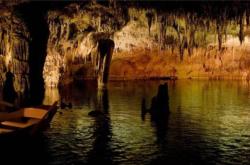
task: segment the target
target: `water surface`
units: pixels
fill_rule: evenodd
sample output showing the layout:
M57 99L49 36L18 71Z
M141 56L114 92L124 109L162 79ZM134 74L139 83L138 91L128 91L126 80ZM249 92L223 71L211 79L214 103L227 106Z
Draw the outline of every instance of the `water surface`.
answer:
M97 90L92 83L87 83L83 86L73 85L61 91L54 89L46 89L44 103L50 103L60 98L66 102L72 102L74 109L60 109L53 121L50 129L48 129L38 142L31 143L22 149L14 147L16 149L15 154L22 155L22 161L30 162L24 155L29 154L42 164L137 164L230 164L234 165L239 164L250 164L250 84L239 81L207 81L181 80L174 82L168 82L169 88L169 106L171 114L164 117L161 122L152 121L149 112L144 118L141 113L142 99L145 98L147 107L150 107L152 97L157 94L158 86L165 81L142 81L120 82L111 82L107 90ZM103 111L103 115L96 117L91 117L87 114L93 110ZM20 154L20 150L25 152Z

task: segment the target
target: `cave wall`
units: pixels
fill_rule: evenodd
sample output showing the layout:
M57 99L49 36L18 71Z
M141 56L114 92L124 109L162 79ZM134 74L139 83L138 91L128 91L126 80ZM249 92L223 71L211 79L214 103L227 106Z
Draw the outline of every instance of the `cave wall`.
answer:
M248 3L235 2L223 3L211 3L187 2L182 5L174 2L169 4L163 8L163 2L158 2L157 6L151 5L142 6L130 5L128 11L129 22L121 30L115 33L114 38L116 45L111 65L110 76L112 80L137 79L172 78L195 78L218 79L245 79L249 80L250 76L249 55L249 12Z
M9 70L14 76L14 87L16 91L20 94L26 93L25 91L29 90L29 66L28 62L29 58L29 48L30 36L26 26L20 18L14 14L10 8L6 8L2 7L0 10L1 15L0 18L0 75L0 83L2 87L6 79L5 75Z
M63 9L49 12L48 17L48 21L50 32L45 65L43 75L46 86L56 86L62 82L62 84L79 79L94 79L97 75L97 64L95 59L98 55L98 44L101 39L112 39L115 44L114 53L110 69L110 79L145 79L157 77L200 78L225 78L248 79L249 75L248 58L248 33L249 17L248 4L231 2L229 3L193 3L193 6L189 8L187 3L182 5L173 2L164 7L163 2L153 3L141 2L135 3L115 2L111 1L110 5L93 2L88 4L72 4Z

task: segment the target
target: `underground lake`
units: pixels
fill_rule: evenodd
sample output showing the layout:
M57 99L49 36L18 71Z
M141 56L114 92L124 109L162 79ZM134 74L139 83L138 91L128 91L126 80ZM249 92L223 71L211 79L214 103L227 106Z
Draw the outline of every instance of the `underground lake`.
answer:
M46 89L44 102L49 104L56 100L61 99L66 103L72 103L72 108L59 109L49 129L45 132L43 136L35 139L33 143L18 141L12 147L8 146L0 152L4 159L8 159L13 156L18 157L22 163L27 164L34 162L25 158L28 154L37 159L37 164L144 164L160 164L164 163L175 164L249 164L250 144L250 122L249 118L250 112L250 83L239 81L215 81L193 80L180 80L178 81L168 81L169 95L169 105L170 113L165 116L163 121L159 122L152 120L150 113L146 113L144 117L142 115L142 100L145 99L146 107L150 107L152 98L157 94L158 85L167 81L141 81L110 82L107 89L103 91L98 91L91 82L84 85L71 85L61 91L54 89ZM88 115L91 111L96 109L102 110L103 115L92 117Z

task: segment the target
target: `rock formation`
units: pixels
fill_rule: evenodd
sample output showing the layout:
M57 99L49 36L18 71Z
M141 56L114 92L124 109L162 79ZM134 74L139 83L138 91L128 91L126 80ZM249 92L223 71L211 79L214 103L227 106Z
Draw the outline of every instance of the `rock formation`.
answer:
M249 4L241 2L213 3L186 2L186 3L171 2L166 6L163 4L167 2L149 2L147 3L139 3L140 5L133 4L128 7L128 13L129 21L121 30L115 33L114 38L116 46L114 53L110 71L110 78L123 80L126 79L149 79L158 77L163 78L169 77L188 78L225 79L249 79L250 75L250 66L248 65L249 43L249 39L248 35L249 31Z
M114 32L120 28L125 23L122 19L117 17L112 9L103 6L96 3L91 3L91 4L84 6L77 4L72 4L61 11L50 11L48 14L48 24L50 33L48 42L47 53L43 74L46 86L54 87L60 84L62 85L76 79L90 79L97 78L100 85L107 82L109 66L111 60L114 47L113 36Z
M6 80L6 73L8 72L13 75L14 90L20 94L24 94L29 88L29 67L28 63L29 57L29 43L30 39L28 30L22 20L17 16L8 8L2 7L0 10L1 15L0 18L0 75L0 84L3 85Z
M225 78L250 79L249 42L249 27L250 17L249 2L220 2L216 3L202 2L187 2L183 3L169 2L128 2L112 0L104 2L100 1L80 2L75 3L71 2L63 3L66 5L53 5L49 2L41 2L37 3L27 0L23 0L19 2L15 0L10 2L3 0L0 3L1 8L0 25L0 84L3 85L5 78L5 72L10 71L14 76L14 89L19 93L24 93L30 89L34 95L43 90L43 85L54 87L83 79L96 79L100 87L106 84L110 74L110 79L148 79L158 77L199 78L221 79ZM4 7L8 2L10 6Z

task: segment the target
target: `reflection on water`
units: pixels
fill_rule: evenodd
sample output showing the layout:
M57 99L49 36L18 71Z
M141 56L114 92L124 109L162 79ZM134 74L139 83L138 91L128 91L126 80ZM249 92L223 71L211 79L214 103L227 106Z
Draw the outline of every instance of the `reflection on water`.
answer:
M158 88L158 92L156 96L153 97L151 102L151 106L148 110L146 107L146 101L144 97L142 100L141 117L143 121L145 121L145 117L148 112L149 112L152 123L155 125L157 138L157 142L160 143L165 142L165 140L167 129L169 114L169 104L168 87L167 83L163 83L165 84L160 84Z
M101 164L99 163L106 164L112 164L112 150L110 147L111 140L112 136L112 131L110 122L109 109L109 101L108 90L106 89L101 89L103 90L98 90L96 104L95 111L100 111L99 115L95 117L94 122L92 125L93 129L94 129L92 137L94 141L92 145L92 149L91 150L88 154L88 158L87 162L91 164Z
M60 96L59 91L57 88L46 88L45 91L45 96L43 102L43 104L48 105L52 105L55 101L59 101L60 100Z
M45 164L98 164L102 163L109 164L222 164L250 164L250 88L249 83L222 81L181 81L168 82L169 104L170 113L162 116L157 120L152 120L152 113L148 112L152 104L152 98L158 95L158 86L164 82L153 81L145 82L116 82L110 83L107 90L98 91L92 83L87 83L83 86L79 86L73 85L59 91L56 90L46 91L46 96L44 102L49 103L59 99L68 102L72 102L73 108L71 109L59 110L55 117L51 127L38 142L34 143L29 147L25 147L21 146L17 148L13 147L10 151L15 151L14 155L23 147L21 153L28 153ZM88 115L92 110L100 111L99 115L92 117ZM142 108L147 109L146 113L142 116ZM29 159L23 157L24 164Z

